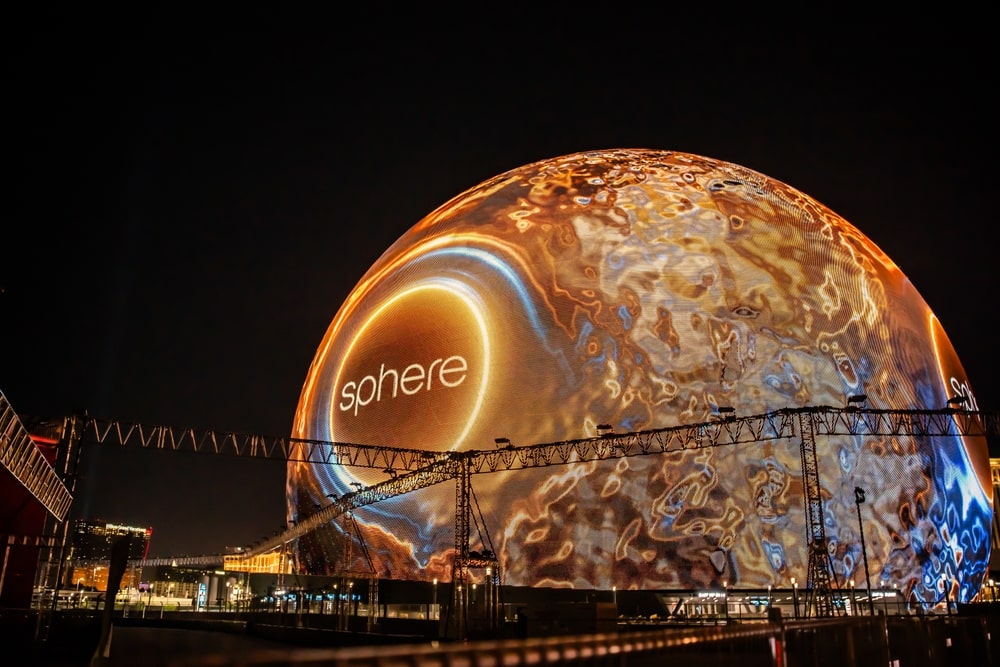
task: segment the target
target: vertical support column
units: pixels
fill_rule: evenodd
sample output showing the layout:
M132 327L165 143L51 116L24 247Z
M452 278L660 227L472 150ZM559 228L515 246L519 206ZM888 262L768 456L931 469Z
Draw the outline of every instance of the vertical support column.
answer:
M488 622L490 630L497 630L501 628L503 624L501 601L501 589L502 581L499 560L495 558L493 564L487 568L486 573L487 575L488 607L489 618Z
M348 622L347 618L351 603L350 599L351 589L348 585L348 579L342 576L339 580L338 584L335 588L336 592L335 609L337 616L337 629L341 631L347 630L348 626Z
M368 606L367 623L366 628L368 632L372 632L375 624L378 622L379 610L379 579L374 572L369 576L368 585Z
M59 545L55 558L56 564L54 572L52 566L54 548L49 550L43 585L44 589L52 588L52 599L49 606L40 608L35 633L35 641L48 641L52 615L55 611L58 599L58 590L62 580L71 523L69 510L64 519L60 521L48 514L45 523L45 533L51 525ZM72 499L79 476L78 470L82 453L81 443L82 437L81 431L85 426L87 417L72 416L65 419L60 443L57 453L57 469L61 474L64 483L68 483L68 489ZM113 604L113 600L107 600L106 604Z
M806 516L808 560L806 617L810 615L812 607L817 617L828 617L833 615L833 604L831 586L831 566L825 533L824 514L816 451L814 426L811 414L803 411L799 413L799 422L801 442L800 449L803 491Z
M459 461L459 468L456 480L455 551L454 555L452 584L453 596L452 607L449 616L455 620L454 637L458 639L467 639L468 616L467 591L468 582L467 572L469 553L471 474L470 462L468 457L463 456Z

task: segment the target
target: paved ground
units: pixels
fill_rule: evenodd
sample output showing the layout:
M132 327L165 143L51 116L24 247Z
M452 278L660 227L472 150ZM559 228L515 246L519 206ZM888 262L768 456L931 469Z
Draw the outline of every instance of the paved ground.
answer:
M133 627L114 627L107 657L99 656L95 661L87 649L53 645L42 655L23 655L10 662L2 661L5 667L86 667L189 667L239 664L243 658L251 663L278 652L286 656L299 649L280 643L258 638L222 632L163 628Z

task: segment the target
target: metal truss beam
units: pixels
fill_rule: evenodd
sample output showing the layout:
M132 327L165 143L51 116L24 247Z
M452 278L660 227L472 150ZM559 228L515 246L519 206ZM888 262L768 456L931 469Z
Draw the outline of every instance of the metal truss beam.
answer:
M460 457L449 457L429 466L344 495L335 500L329 505L301 520L290 529L246 551L246 556L250 557L273 550L332 521L346 512L456 478Z
M170 567L177 567L214 568L219 569L223 567L225 557L221 554L212 554L214 555L190 556L186 556L170 558L158 558L129 561L131 567L163 566Z
M49 462L33 441L4 395L0 391L0 463L17 479L20 484L40 502L53 517L60 521L64 520L68 513L72 503L72 495Z
M8 547L18 546L48 548L58 548L62 546L62 535L8 535L6 543Z
M757 415L740 417L730 414L701 423L548 443L459 452L445 452L288 438L273 438L207 430L183 429L87 419L82 429L99 443L137 444L145 448L207 452L295 462L373 468L392 473L392 478L344 495L288 530L245 552L248 558L281 547L352 510L452 479L460 480L457 499L455 576L458 584L464 583L466 568L477 566L468 557L469 501L466 495L470 475L656 454L695 449L799 438L802 456L803 494L807 517L809 558L809 585L817 596L816 607L818 615L832 614L829 566L815 440L818 435L935 437L947 436L980 437L1000 435L1000 413L945 408L934 410L878 410L851 405L846 407L819 406L781 409ZM219 562L220 556L162 559L162 564L206 564ZM4 427L17 419L3 400ZM459 611L465 608L464 600L456 600Z
M809 415L816 435L983 436L1000 434L1000 413L949 409L934 410L884 410L819 406L799 408L788 408L750 416L728 416L706 422L586 438L457 453L384 446L244 434L187 428L183 429L87 418L82 427L83 437L89 436L98 443L132 444L149 449L187 451L329 465L377 469L397 473L425 472L440 466L448 468L457 454L468 456L471 473L485 473L672 452L676 451L793 438L799 433L798 414Z
M193 452L276 460L284 462L297 462L369 468L398 471L415 471L444 456L441 452L353 443L344 443L285 437L274 437L190 428L181 429L158 425L146 425L103 420L89 419L84 426L84 436L89 436L98 443L131 444L150 449Z

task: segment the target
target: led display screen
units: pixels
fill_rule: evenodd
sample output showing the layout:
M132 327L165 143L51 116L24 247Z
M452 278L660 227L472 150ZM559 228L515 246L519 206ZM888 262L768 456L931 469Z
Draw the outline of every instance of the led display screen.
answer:
M684 153L648 150L612 150L568 155L511 170L456 196L413 226L371 266L336 314L307 373L293 428L294 437L444 452L496 449L505 438L514 446L596 436L598 424L620 433L710 421L724 405L742 416L807 406L844 406L848 397L863 394L875 409L939 409L957 394L976 407L965 372L937 318L897 266L854 226L803 192L740 165ZM805 583L809 558L800 441L780 440L472 475L472 541L496 553L506 585L612 589L789 586L792 578ZM863 580L862 528L873 585L896 586L918 604L972 598L987 569L992 500L987 449L984 438L817 436L815 444L833 581ZM455 546L457 486L445 482L355 510L356 529L339 520L299 539L300 565L307 572L332 573L345 561L343 532L362 535L372 565L381 577L448 580ZM289 519L300 519L347 492L388 479L395 471L336 465L289 463ZM855 488L868 490L867 503L856 504Z

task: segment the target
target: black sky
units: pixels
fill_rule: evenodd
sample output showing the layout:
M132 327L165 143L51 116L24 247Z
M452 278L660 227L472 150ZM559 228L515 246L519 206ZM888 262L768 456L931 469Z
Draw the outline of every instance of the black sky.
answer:
M856 225L897 263L940 318L972 380L980 408L1000 408L993 348L997 275L994 187L990 170L996 138L992 100L996 61L985 29L799 26L709 25L700 13L666 23L626 8L573 17L571 6L551 5L519 15L397 17L374 11L360 20L314 24L308 32L169 29L148 17L124 31L91 16L55 14L23 20L4 47L7 184L0 305L0 390L22 415L57 417L83 410L103 419L287 436L303 379L324 331L356 281L389 245L438 204L494 175L533 161L588 149L635 147L680 150L735 162L790 184L822 202ZM284 470L280 463L152 452L102 445L89 448L74 515L154 527L153 556L212 552L269 534L284 520Z

